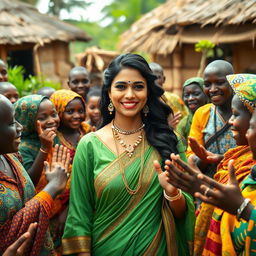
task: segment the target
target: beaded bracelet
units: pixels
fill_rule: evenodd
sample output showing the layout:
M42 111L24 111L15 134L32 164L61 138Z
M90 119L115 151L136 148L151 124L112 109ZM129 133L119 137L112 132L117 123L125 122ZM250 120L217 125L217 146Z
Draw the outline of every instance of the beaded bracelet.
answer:
M238 221L240 220L241 216L242 213L251 200L249 198L245 198L243 202L237 210L237 214L236 217Z
M166 194L165 190L163 190L163 192L164 196L167 200L173 202L171 201L175 201L181 198L182 195L181 190L182 189L178 189L178 194L172 197L171 197Z

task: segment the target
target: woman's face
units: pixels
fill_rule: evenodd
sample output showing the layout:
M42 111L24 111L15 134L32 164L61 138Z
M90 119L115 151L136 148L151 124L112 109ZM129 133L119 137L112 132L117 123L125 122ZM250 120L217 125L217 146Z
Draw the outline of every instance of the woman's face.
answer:
M36 117L36 128L37 126L37 121L40 121L42 130L51 130L56 132L58 127L59 127L60 120L56 110L54 106L50 100L46 99L44 99L40 104Z
M75 99L69 102L65 109L61 118L61 126L64 127L72 129L79 129L81 124L81 122L85 121L85 108L83 103L80 98L75 98Z
M204 105L207 101L206 96L202 90L196 83L192 83L184 88L183 93L183 99L186 105L190 110L193 113L200 107Z
M225 75L222 71L218 71L218 69L213 69L215 70L211 70L204 73L204 90L205 94L209 97L211 101L214 105L219 106L223 105L229 100L232 98L233 92L231 87L226 79Z
M0 98L1 104L0 102L1 107L0 114L0 142L1 140L0 147L0 154L10 153L14 153L18 151L18 148L20 143L20 139L22 131L22 126L15 120L14 115L14 109L11 103L5 98Z
M247 131L249 127L249 123L250 121L251 115L249 111L244 105L237 95L235 95L232 100L232 115L230 119L229 118L229 122L231 125L231 129L232 133L237 145L248 145L248 142L246 136Z
M111 87L109 92L109 96L115 108L115 112L116 116L128 117L133 118L139 115L147 101L147 94L148 92L146 79L142 76L138 70L130 68L124 68L118 73L112 82Z
M251 118L249 125L249 129L247 130L246 137L250 146L251 150L253 154L253 159L256 160L256 112L255 110Z
M95 124L99 122L101 118L100 105L100 97L98 96L91 96L88 100L86 107L86 112L89 118L93 124Z

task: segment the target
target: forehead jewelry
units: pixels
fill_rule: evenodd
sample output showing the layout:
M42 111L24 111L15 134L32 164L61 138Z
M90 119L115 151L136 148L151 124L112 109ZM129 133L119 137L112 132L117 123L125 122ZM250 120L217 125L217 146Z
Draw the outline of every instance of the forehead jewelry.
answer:
M126 82L130 85L134 83L132 81L128 81Z

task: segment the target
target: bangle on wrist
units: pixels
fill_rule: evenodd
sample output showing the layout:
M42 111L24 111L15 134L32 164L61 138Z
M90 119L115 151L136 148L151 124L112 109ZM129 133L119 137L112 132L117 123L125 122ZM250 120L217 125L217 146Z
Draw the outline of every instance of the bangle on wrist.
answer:
M41 148L40 147L40 151L45 154L48 154L48 152L44 150Z
M249 203L251 200L249 198L245 198L241 205L240 206L237 210L237 214L236 217L239 222L241 218L241 215L246 207Z
M164 197L169 201L171 201L169 202L175 201L181 198L182 195L181 190L182 189L178 189L178 191L177 195L176 195L172 197L167 195L164 189L163 191Z

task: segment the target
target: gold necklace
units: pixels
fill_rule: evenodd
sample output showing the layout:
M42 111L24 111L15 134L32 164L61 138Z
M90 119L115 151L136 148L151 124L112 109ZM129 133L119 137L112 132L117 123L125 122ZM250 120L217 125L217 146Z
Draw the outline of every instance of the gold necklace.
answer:
M142 176L144 165L144 159L143 155L144 151L145 141L143 134L142 135L142 143L141 154L140 171L139 179L138 184L136 189L134 190L130 188L128 183L126 179L124 171L125 171L124 168L122 161L120 158L120 156L116 139L115 138L114 129L112 129L113 137L113 138L115 142L116 151L117 151L118 160L121 172L123 181L126 189L127 191L130 195L134 195L140 190L142 183Z
M133 145L125 143L123 139L121 139L120 134L119 136L118 131L113 128L112 129L113 133L116 139L118 140L122 147L124 147L125 150L130 158L131 158L133 154L135 149L141 142L143 137L142 132L140 134L138 137L138 138Z

